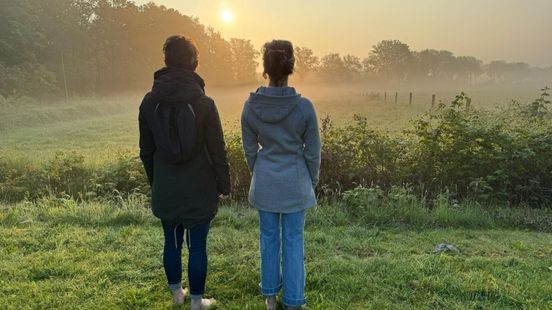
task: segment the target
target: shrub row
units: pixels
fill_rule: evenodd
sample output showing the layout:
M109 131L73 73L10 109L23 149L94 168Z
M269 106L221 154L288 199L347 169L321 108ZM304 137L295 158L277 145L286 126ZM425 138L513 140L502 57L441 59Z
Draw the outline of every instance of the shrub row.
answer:
M24 200L34 200L44 197L68 197L82 201L98 199L110 199L126 197L135 193L148 194L149 188L141 163L137 157L129 153L121 153L111 162L103 167L97 168L87 165L82 154L74 152L60 152L42 166L38 166L5 159L0 160L0 199L9 202Z
M409 189L419 197L431 201L440 194L445 193L450 199L457 200L498 201L518 204L525 203L534 206L550 206L552 201L552 122L546 112L547 106L543 104L535 114L535 104L525 106L515 104L499 111L492 112L473 109L466 105L468 98L460 94L452 103L440 106L412 122L410 129L400 134L392 134L371 129L365 117L357 116L348 125L337 127L327 118L321 121L321 133L323 141L321 179L318 194L322 197L336 197L346 191L359 187L377 187L386 192L397 186ZM34 166L7 159L0 159L0 200L9 201L64 195L83 200L125 197L133 193L147 194L149 190L140 161L135 153L124 153L117 156L111 163L99 168L87 166L84 155L70 152L59 154L42 166ZM236 200L244 200L247 195L250 177L244 158L239 134L232 133L227 136L228 155L231 165L233 196Z
M522 106L517 103L499 112L479 111L466 106L468 98L460 94L450 105L443 105L414 121L410 129L399 135L392 136L371 130L364 117L356 117L352 124L339 128L334 128L329 120L323 121L322 130L324 140L322 176L322 190L332 193L360 186L378 186L386 190L395 185L410 185L419 195L433 197L444 192L454 199L474 198L479 201L496 200L518 203L527 202L534 205L549 204L552 200L552 125L549 119L538 117L531 113L533 106Z

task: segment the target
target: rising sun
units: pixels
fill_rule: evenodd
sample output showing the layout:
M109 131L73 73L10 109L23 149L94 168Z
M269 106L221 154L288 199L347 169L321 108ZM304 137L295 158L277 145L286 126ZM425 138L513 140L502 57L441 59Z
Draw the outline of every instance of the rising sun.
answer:
M221 20L225 23L229 23L233 21L234 20L234 16L233 12L229 9L223 9L220 16Z

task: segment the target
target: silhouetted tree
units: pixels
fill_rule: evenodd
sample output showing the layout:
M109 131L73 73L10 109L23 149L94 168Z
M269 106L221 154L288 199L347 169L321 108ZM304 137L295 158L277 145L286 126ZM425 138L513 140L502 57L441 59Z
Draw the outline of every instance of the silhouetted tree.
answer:
M308 74L312 73L316 71L319 65L319 59L314 54L312 50L306 47L296 47L294 52L295 54L296 64L295 69L297 76L298 74L299 79L304 80Z
M319 70L320 75L324 81L346 81L348 77L348 73L347 68L343 60L340 55L341 54L336 53L332 53L322 57Z
M482 61L472 56L458 56L455 61L456 65L455 72L460 80L463 80L469 83L474 82L477 77L483 73L482 66Z
M492 80L496 82L516 82L524 78L530 70L530 66L526 63L520 62L514 62L510 63L505 61L499 60L501 61L493 61L485 66L485 71Z
M396 40L384 40L374 46L368 58L364 63L368 70L384 78L399 80L404 80L408 76L408 72L411 70L413 62L413 56L408 45Z
M221 33L210 27L206 29L206 37L202 40L196 40L202 43L202 48L200 48L200 64L199 71L210 84L229 84L234 83L234 79L232 55L232 49L230 44L219 34Z
M455 68L455 58L452 52L444 50L439 51L431 49L427 49L413 54L415 58L414 71L418 77L433 80L452 80Z
M232 38L230 41L230 45L232 53L232 70L234 74L234 80L238 83L246 83L258 80L258 75L256 71L258 64L256 60L260 53L255 49L250 40Z
M356 56L351 55L347 55L343 57L343 61L345 69L347 73L347 76L349 80L356 80L360 78L363 70L363 67L360 58Z

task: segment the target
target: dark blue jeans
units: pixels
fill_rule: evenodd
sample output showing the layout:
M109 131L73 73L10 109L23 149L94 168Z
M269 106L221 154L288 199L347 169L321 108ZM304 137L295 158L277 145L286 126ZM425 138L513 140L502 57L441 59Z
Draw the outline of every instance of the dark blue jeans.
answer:
M201 298L204 292L207 272L207 254L206 245L210 223L204 224L196 225L189 229L185 229L182 225L173 226L162 221L165 242L164 243L163 262L165 271L170 289L174 290L182 287L182 247L185 234L188 251L188 278L190 290L190 296L192 299Z

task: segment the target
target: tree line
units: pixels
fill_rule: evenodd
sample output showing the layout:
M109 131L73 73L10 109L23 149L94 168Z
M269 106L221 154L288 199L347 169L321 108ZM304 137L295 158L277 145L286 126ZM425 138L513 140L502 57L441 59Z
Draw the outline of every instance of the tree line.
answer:
M296 47L297 72L300 78L330 81L382 80L398 84L405 82L430 82L435 85L451 82L461 85L479 83L483 81L487 83L516 83L549 81L552 77L552 67L546 68L531 67L528 63L520 62L492 61L485 65L482 60L472 56L455 56L452 52L445 50L426 49L421 51L414 51L406 44L397 40L384 40L375 45L367 57L363 59L353 55L347 55L343 56L337 53L331 53L320 58L316 57L311 49L304 47Z
M163 66L162 45L167 37L176 33L183 34L194 39L200 51L201 65L198 72L211 84L233 84L257 80L258 52L249 40L234 38L226 41L216 29L202 25L197 18L186 16L175 10L153 4L138 6L129 0L50 0L46 1L30 0L0 0L0 95L38 95L46 93L62 93L66 84L70 93L80 94L113 92L146 88L150 86L153 72Z
M176 33L194 38L200 51L201 64L198 72L212 85L231 85L256 82L261 78L258 71L260 51L254 47L250 40L237 38L226 39L217 31L200 23L198 19L183 14L178 11L151 3L140 6L129 0L51 0L47 1L29 0L0 0L0 94L4 96L39 95L79 94L106 93L148 88L151 83L152 73L163 65L161 46L167 37ZM531 68L527 63L509 63L502 61L494 61L486 65L479 59L469 56L455 56L452 52L432 50L412 51L409 46L399 41L388 40L378 43L365 60L353 55L329 54L319 58L307 47L296 47L297 78L304 81L345 82L367 80L383 80L395 83L417 80L438 82L447 81L473 83L482 75L495 82L519 82L525 79L548 78L552 75L552 69Z

